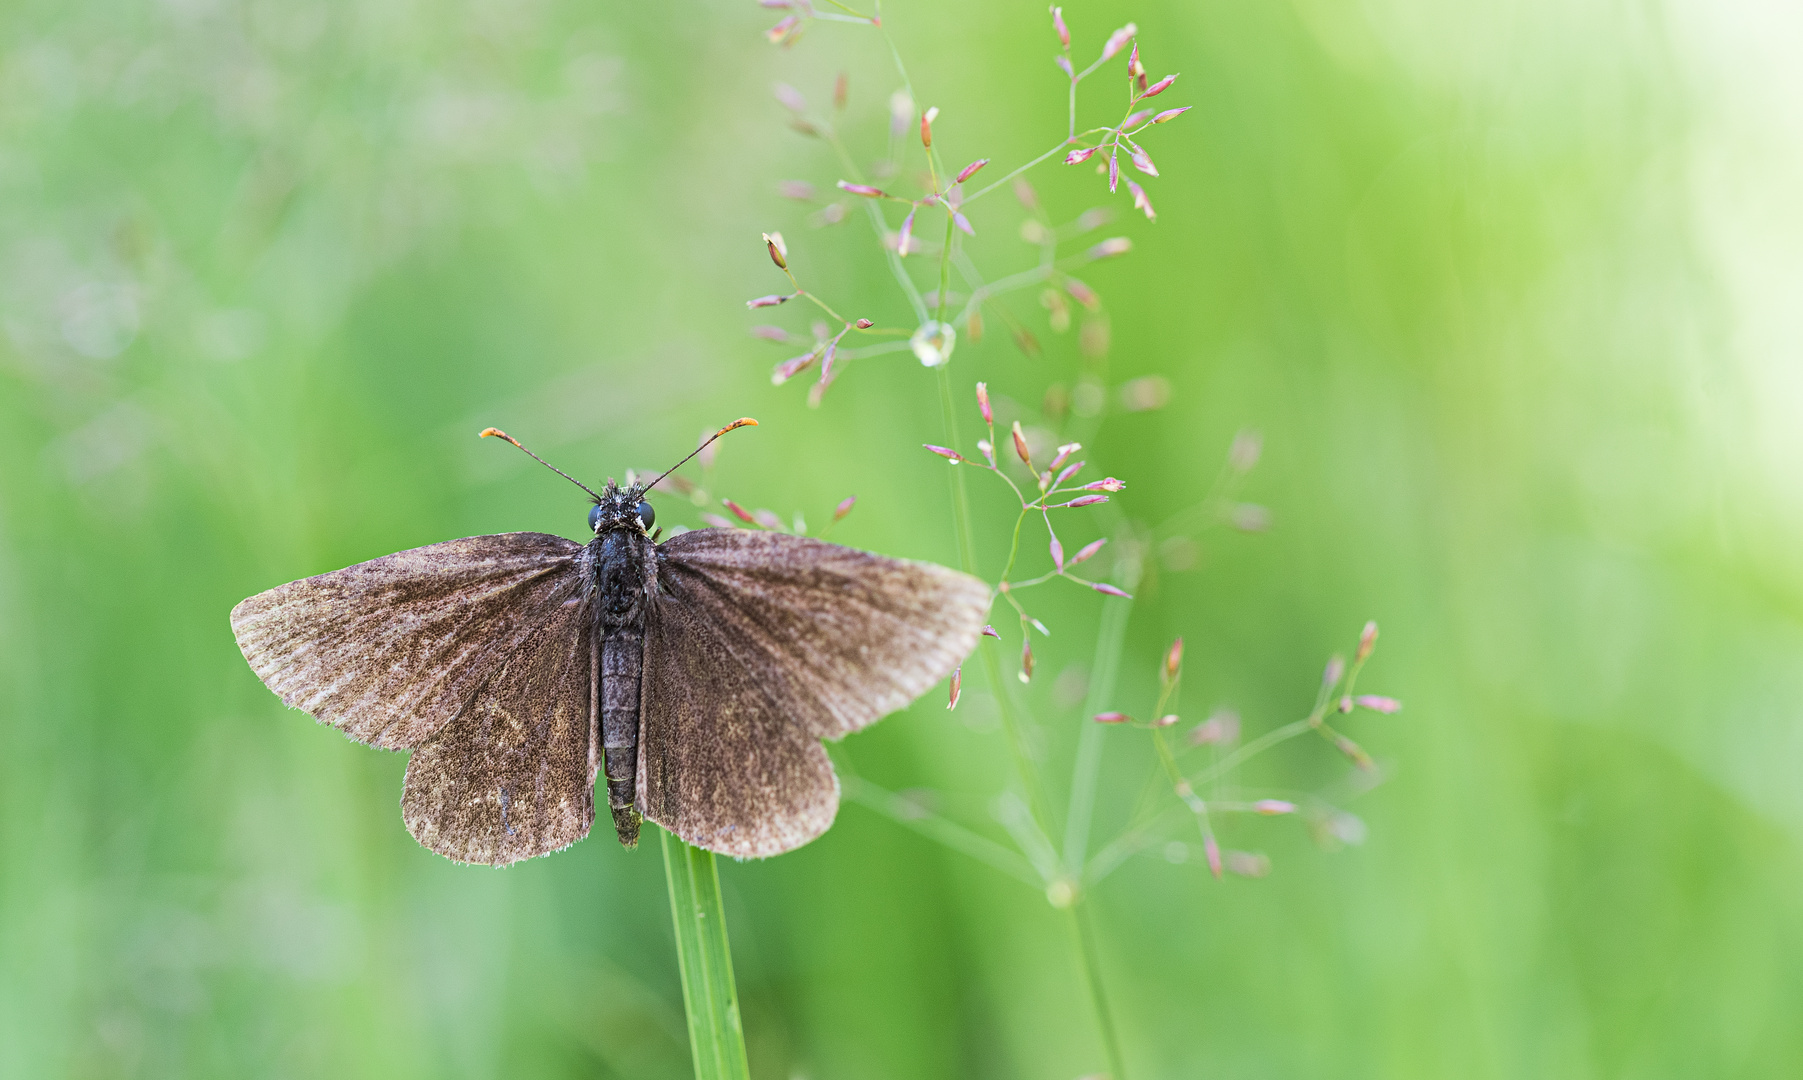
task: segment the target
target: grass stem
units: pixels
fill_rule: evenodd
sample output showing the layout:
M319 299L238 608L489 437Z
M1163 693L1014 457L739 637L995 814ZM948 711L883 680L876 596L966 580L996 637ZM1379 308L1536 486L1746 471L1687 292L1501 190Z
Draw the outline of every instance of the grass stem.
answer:
M1087 903L1080 900L1070 908L1072 923L1078 940L1080 956L1102 1040L1111 1080L1127 1080L1119 1041L1106 991L1101 979L1099 956Z
M666 831L659 830L661 835L693 1062L697 1080L749 1080L749 1071L714 853L690 845Z

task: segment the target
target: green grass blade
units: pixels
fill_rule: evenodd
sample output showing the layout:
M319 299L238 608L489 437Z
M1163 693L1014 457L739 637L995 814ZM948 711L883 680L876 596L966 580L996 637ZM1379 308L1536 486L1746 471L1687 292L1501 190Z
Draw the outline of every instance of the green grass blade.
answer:
M749 1072L715 859L712 852L690 846L666 831L660 830L662 841L693 1061L697 1080L748 1080Z

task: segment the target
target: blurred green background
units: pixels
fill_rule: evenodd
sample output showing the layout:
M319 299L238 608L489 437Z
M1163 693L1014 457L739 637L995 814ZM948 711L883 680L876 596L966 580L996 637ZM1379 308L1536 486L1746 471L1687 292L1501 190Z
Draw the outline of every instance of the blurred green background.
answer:
M475 431L494 423L588 480L670 463L704 430L748 412L763 423L722 443L714 492L821 523L846 494L861 500L833 539L904 556L956 560L944 465L916 448L943 435L935 377L906 354L852 365L817 410L767 376L784 351L746 335L760 321L807 331L799 305L747 315L741 301L782 287L757 234L783 229L798 273L843 311L895 327L911 318L861 223L819 228L776 184L842 177L828 148L791 130L768 88L781 79L824 107L836 71L849 72L848 140L861 161L882 154L896 75L868 27L818 24L789 52L759 38L780 12L689 3L20 0L0 11L0 1068L6 1077L682 1077L689 1067L660 860L602 837L507 871L454 866L413 844L396 808L405 758L356 746L279 705L238 657L225 617L237 599L287 580L452 536L530 528L581 536L586 504L560 480ZM1231 705L1254 735L1305 713L1323 661L1375 617L1385 633L1362 687L1406 698L1406 711L1350 725L1391 777L1352 805L1369 830L1363 846L1323 851L1295 819L1227 823L1226 842L1272 856L1270 878L1221 882L1154 847L1094 893L1103 961L1133 1077L1767 1077L1803 1075L1803 488L1800 16L1779 3L1150 0L1068 7L1081 61L1132 18L1153 73L1184 72L1164 100L1196 109L1152 134L1154 225L1082 168L1032 174L1054 218L1108 204L1134 253L1083 272L1108 305L1107 382L1164 376L1168 406L1092 419L1089 457L1132 485L1103 513L1066 519L1068 543L1172 516L1202 497L1238 428L1261 429L1266 450L1243 495L1271 510L1269 533L1215 532L1147 567L1114 707L1147 710L1163 645L1187 638L1186 714ZM772 862L722 866L753 1065L759 1077L1074 1077L1103 1067L1066 920L1036 891L850 802L824 839ZM884 9L948 161L1024 162L1062 135L1063 91L1043 6L896 1ZM847 743L840 761L887 787L935 789L953 817L1000 837L986 807L1012 768L980 674L954 714L939 694ZM1044 589L1032 736L1060 806L1102 597ZM961 402L979 377L1031 425L1048 386L1071 385L1084 359L1028 291L1006 305L1045 345L1024 358L999 323L952 361ZM1020 205L1004 192L971 206L973 259L994 277L1030 264ZM1344 762L1312 740L1259 760L1242 779L1265 794L1343 787ZM1150 766L1143 734L1110 729L1096 839L1119 830ZM998 573L1010 513L992 478L970 474L983 572ZM1116 117L1114 77L1085 85L1085 123ZM662 520L697 524L697 510L666 498Z

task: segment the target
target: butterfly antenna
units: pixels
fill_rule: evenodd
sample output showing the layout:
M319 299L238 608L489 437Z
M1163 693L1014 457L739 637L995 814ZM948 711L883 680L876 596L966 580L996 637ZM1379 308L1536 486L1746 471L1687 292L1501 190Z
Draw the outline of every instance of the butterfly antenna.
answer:
M641 490L648 491L723 435L733 430L746 426L757 426L757 420L747 417L743 417L721 428L699 445L696 449L654 480L644 486Z
M497 428L489 427L480 432L479 437L484 438L492 436L500 438L521 450L538 462L577 486L586 492L599 504L601 497L582 483L538 456L515 439Z

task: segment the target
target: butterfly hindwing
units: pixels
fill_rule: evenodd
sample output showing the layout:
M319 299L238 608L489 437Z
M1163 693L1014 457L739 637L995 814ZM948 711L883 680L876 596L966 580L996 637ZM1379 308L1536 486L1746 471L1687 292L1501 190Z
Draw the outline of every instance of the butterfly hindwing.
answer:
M243 601L231 613L233 632L252 670L284 701L360 741L390 750L416 746L453 718L474 691L561 601L580 592L583 583L574 563L582 546L560 537L535 532L470 537L406 551L274 588Z
M501 865L556 851L586 836L594 818L593 786L601 757L596 721L600 701L598 643L590 602L580 597L564 601L505 659L455 718L414 750L406 772L402 802L404 822L418 841L430 850L462 862Z
M819 739L841 737L901 708L946 676L975 645L991 602L987 586L973 578L938 566L896 560L797 536L745 530L709 529L681 534L658 546L657 590L647 612L638 788L640 812L696 845L741 857L774 855L805 843L830 825L837 807L837 783Z

